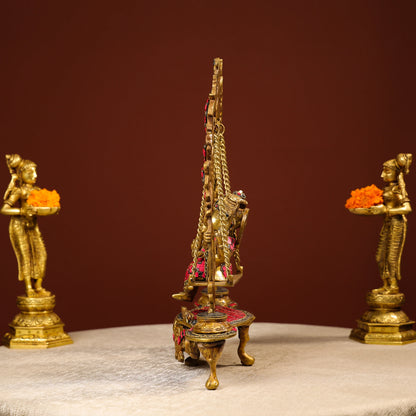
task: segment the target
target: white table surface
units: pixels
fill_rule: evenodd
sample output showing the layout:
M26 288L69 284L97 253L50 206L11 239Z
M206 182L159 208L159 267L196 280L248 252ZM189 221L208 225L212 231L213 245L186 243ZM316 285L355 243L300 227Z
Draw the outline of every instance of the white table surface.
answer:
M348 339L350 329L329 327L255 322L251 327L247 352L255 356L256 361L253 367L241 367L236 351L239 339L234 338L227 341L217 369L220 386L216 391L207 391L204 386L210 367L205 363L198 367L188 367L174 359L171 324L126 327L72 332L73 345L43 350L12 350L0 346L0 415L15 416L106 415L170 415L252 415L307 416L312 415L367 416L388 415L400 416L416 415L416 343L403 346L364 345Z

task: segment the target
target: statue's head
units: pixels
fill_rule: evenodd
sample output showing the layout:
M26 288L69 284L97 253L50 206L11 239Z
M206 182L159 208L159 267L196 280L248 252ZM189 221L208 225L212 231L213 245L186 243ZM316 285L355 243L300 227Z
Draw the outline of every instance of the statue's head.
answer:
M33 162L29 160L23 160L21 164L19 166L17 170L17 173L20 179L23 183L32 184L36 183L37 176L37 172L36 171L37 165Z
M385 182L393 182L397 180L399 174L408 174L409 170L412 160L412 154L399 153L395 159L391 159L387 161L383 164L383 168L381 176Z
M231 194L228 194L225 200L225 208L227 215L230 219L234 219L234 222L238 225L247 209L248 203L246 199L246 196L243 191L239 190L241 191L236 191Z

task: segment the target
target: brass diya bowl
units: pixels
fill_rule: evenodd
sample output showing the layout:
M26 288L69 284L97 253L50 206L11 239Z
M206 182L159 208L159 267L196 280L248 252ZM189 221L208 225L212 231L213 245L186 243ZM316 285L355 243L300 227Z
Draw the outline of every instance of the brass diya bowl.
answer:
M357 207L359 208L349 208L348 210L352 213L358 215L374 215L371 211L371 207L369 208ZM381 204L379 205L374 205L374 207L380 207L383 205Z
M35 207L36 213L37 215L42 216L52 215L60 211L60 207Z

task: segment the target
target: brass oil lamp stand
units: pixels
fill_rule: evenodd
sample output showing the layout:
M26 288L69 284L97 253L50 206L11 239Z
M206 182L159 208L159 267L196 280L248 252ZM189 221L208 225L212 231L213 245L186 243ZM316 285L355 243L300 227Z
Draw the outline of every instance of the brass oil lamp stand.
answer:
M13 349L40 349L66 345L72 343L72 338L63 330L64 324L59 317L53 310L55 306L55 296L42 287L46 271L47 252L38 225L38 216L47 216L56 214L60 210L59 195L56 191L49 191L35 186L37 177L36 164L29 160L25 160L19 154L6 155L6 162L11 176L11 180L3 198L4 202L0 210L1 214L10 216L10 224L9 229L10 239L18 262L18 278L25 283L26 295L17 296L17 305L20 311L9 325L10 331L3 335L2 344Z
M357 327L352 330L350 338L360 342L370 344L401 345L416 342L416 331L412 328L415 322L409 319L406 313L402 310L405 300L404 294L400 292L398 284L401 279L400 265L407 231L407 214L411 212L411 208L404 180L404 175L408 174L412 159L412 154L399 153L394 159L387 160L383 165L381 176L386 183L386 187L382 191L373 185L353 191L346 205L350 212L360 215L382 215L384 220L376 253L376 258L383 286L367 293L366 300L369 308L357 322Z
M215 390L219 384L216 372L216 366L225 344L225 340L239 334L240 342L238 349L238 354L243 365L253 365L254 359L245 352L245 346L249 339L248 330L255 317L250 313L236 308L237 304L230 299L228 288L233 286L242 278L243 268L240 264L239 249L248 214L247 202L243 191L231 192L225 149L224 128L222 121L223 73L223 60L217 57L214 62L212 89L205 108L205 131L204 161L202 170L203 190L197 234L191 246L193 260L187 271L183 292L172 295L177 300L192 301L199 287L205 287L196 307L189 310L184 306L176 317L173 326L176 359L181 362L185 361L184 352L189 355L186 362L191 365L195 365L201 353L210 365L210 375L205 385L208 390ZM236 273L233 275L233 262Z

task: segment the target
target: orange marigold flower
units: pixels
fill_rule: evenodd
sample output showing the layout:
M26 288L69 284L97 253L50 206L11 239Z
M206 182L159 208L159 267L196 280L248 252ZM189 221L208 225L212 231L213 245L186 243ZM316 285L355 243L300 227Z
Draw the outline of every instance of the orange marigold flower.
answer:
M352 208L369 208L374 205L383 204L383 199L382 197L383 191L373 184L369 186L351 191L351 196L346 202L345 207L349 209Z
M27 199L27 203L32 206L39 207L60 207L60 196L56 190L50 191L46 189L42 189L40 190L33 190Z

